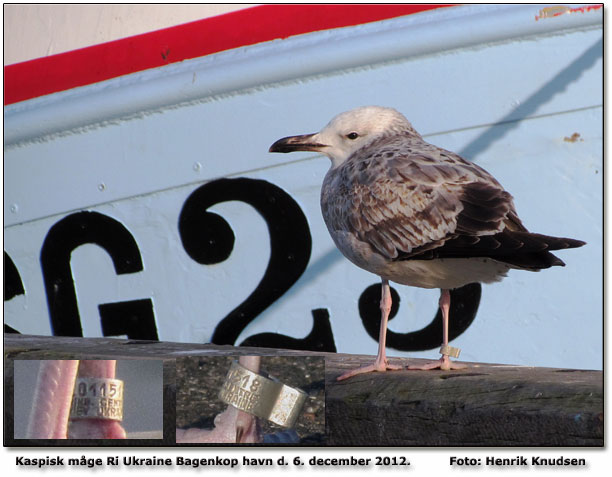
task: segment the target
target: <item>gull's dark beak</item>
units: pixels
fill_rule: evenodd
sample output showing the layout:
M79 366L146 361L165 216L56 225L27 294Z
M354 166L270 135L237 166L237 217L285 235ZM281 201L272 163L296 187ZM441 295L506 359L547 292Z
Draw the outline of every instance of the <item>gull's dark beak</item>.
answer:
M314 151L318 152L323 148L327 146L313 141L316 134L311 134L286 137L278 140L269 148L269 152L274 152L287 153L297 151Z

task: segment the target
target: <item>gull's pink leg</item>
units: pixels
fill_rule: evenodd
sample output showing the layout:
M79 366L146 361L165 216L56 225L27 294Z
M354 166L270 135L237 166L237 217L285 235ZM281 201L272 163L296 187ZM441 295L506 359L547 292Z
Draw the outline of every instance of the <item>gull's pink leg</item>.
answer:
M30 439L66 439L67 433L68 418L78 365L78 360L47 360L41 362L34 392L34 400L26 436Z
M196 428L182 429L176 429L176 443L236 443L236 421L239 410L232 406L228 406L226 410L215 417L214 424L214 428L210 430Z
M73 439L126 439L126 432L118 421L103 419L71 419L68 432L68 438ZM78 377L107 378L115 378L116 360L82 360L79 362Z
M258 421L256 417L229 405L225 411L215 417L214 423L215 427L211 430L205 430L193 428L189 429L176 429L176 443L255 443L262 442L263 438ZM259 374L261 360L260 356L241 356L238 361L243 367Z
M337 378L338 381L343 380L356 375L372 372L383 372L389 370L397 370L402 369L402 366L394 365L389 364L386 355L386 338L388 317L391 309L392 301L388 280L382 278L382 289L380 306L381 312L381 319L379 335L379 344L377 358L373 364L346 372Z
M463 369L467 367L466 365L456 363L451 361L448 355L443 355L439 360L427 363L421 366L410 365L407 369L422 370L440 369L443 370ZM450 292L446 289L442 289L439 304L442 313L443 323L443 346L448 346L449 313L450 307Z
M235 426L236 432L235 443L254 443L261 442L262 438L261 431L256 417L238 409ZM245 368L256 373L259 373L261 364L261 356L240 356L238 362Z

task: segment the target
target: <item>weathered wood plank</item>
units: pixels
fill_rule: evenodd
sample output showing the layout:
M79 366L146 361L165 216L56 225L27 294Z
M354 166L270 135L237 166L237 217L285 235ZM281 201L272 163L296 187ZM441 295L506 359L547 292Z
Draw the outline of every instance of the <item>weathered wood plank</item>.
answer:
M305 356L326 355L320 352L249 347L237 347L226 345L202 344L105 338L57 337L13 334L4 333L4 349L5 357L9 359L87 359L83 357L106 359L128 359L132 358L145 359L173 359L185 356L226 356L259 355L263 356L276 355L289 356L300 355Z
M459 371L398 371L357 376L338 383L335 379L344 371L371 361L373 357L339 355L329 355L326 360L326 400L328 445L468 446L603 446L603 374L599 371L542 368L481 364L473 364L468 369ZM393 359L393 363L414 364L422 360L410 359Z

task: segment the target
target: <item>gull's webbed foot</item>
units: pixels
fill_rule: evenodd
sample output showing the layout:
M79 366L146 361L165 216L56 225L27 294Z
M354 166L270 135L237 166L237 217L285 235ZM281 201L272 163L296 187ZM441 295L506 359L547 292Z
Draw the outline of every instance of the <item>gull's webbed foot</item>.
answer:
M373 372L383 372L395 370L399 370L404 369L403 366L389 364L387 360L377 360L373 364L362 367L348 371L337 378L338 382L339 381L347 379L356 375L368 373Z
M439 369L444 371L453 370L458 370L467 368L467 365L458 363L451 361L449 357L444 354L439 360L426 363L420 366L415 365L411 365L406 368L412 370L426 370Z

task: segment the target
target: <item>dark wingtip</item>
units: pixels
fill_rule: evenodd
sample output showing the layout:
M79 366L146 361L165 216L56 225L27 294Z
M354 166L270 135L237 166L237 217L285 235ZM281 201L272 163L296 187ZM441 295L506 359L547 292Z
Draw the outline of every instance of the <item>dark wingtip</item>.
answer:
M571 248L577 248L587 244L585 242L580 240L565 238L561 239L557 239L562 243L549 243L549 250L561 250ZM551 261L550 266L560 266L564 267L566 264L560 259L555 255L549 252L550 257L552 257Z
M566 265L562 260L555 256L551 254L554 258L554 259L551 264L551 266L558 266L565 267Z
M561 240L565 241L564 242L563 244L558 246L557 250L571 248L577 248L586 245L586 242L580 240L565 238Z

